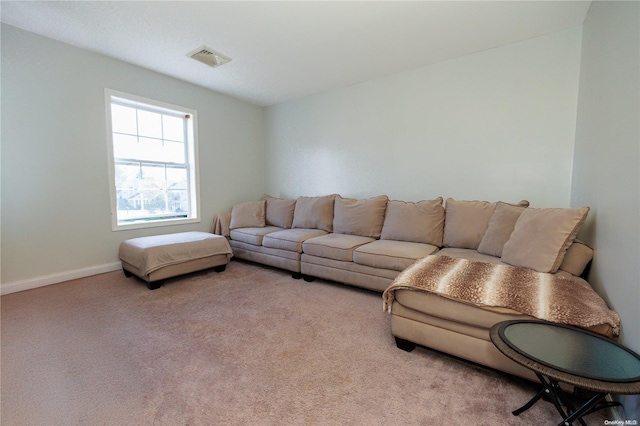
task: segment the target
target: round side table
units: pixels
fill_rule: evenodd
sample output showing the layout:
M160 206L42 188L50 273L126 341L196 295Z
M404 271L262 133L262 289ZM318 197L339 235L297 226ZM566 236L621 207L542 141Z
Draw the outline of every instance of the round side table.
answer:
M527 410L546 394L564 419L558 425L567 426L577 421L586 426L581 417L596 410L596 406L610 393L617 394L640 394L640 355L605 337L576 327L536 320L517 320L498 323L491 328L490 337L493 343L504 355L534 372L540 381L543 387L531 400L512 413L516 416ZM559 381L596 393L580 407L575 408L569 398L560 387Z

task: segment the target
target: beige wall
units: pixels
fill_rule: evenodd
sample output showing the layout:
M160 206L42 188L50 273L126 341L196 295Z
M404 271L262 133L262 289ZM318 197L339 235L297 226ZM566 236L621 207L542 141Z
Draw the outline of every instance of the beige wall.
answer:
M589 11L584 27L573 180L571 199L572 205L589 205L592 209L589 220L579 236L597 249L588 280L622 318L622 342L640 354L640 75L640 2L594 2ZM625 397L625 409L629 419L640 419L640 397Z
M260 197L264 189L263 108L146 70L2 24L1 115L2 129L1 186L2 285L58 274L64 279L70 271L92 272L111 267L117 260L118 245L124 239L144 235L192 230L209 230L215 213L229 209L234 203ZM133 231L111 232L104 88L121 91L197 110L199 123L200 203L202 220L200 224L155 228Z
M360 198L384 193L395 199L417 200L442 196L446 198L518 201L524 198L529 199L533 206L564 207L569 205L580 57L581 27L490 50L337 90L269 107L266 118L267 191L275 195L289 196L337 193Z

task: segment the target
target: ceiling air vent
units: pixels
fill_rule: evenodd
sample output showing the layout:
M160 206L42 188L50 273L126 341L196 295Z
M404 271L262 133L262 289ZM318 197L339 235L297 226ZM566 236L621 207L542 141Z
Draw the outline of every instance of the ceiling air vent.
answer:
M224 64L232 60L232 59L206 46L202 46L186 55L211 67L216 67Z

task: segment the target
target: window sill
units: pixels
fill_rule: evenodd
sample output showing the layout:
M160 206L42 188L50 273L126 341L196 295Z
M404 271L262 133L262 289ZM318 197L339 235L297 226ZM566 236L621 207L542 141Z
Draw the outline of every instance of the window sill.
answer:
M122 231L138 229L160 227L182 225L201 222L200 218L186 218L182 219L154 220L143 221L123 224L112 224L112 231Z

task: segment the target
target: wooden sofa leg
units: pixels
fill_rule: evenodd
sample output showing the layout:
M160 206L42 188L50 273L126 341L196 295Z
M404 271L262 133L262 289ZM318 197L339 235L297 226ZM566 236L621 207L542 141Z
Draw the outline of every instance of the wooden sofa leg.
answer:
M303 276L304 281L308 282L312 282L315 281L316 278L312 276L304 275Z
M407 352L411 352L414 348L415 349L416 345L415 343L398 337L394 336L397 348L398 348Z
M292 272L292 278L297 280L301 278L302 278L302 274L299 272Z
M127 270L125 269L123 269L123 274L124 272L125 277L129 278L133 276L133 274Z
M218 273L225 271L226 267L226 264L224 264L222 265L216 266L213 268L215 272L219 272Z

